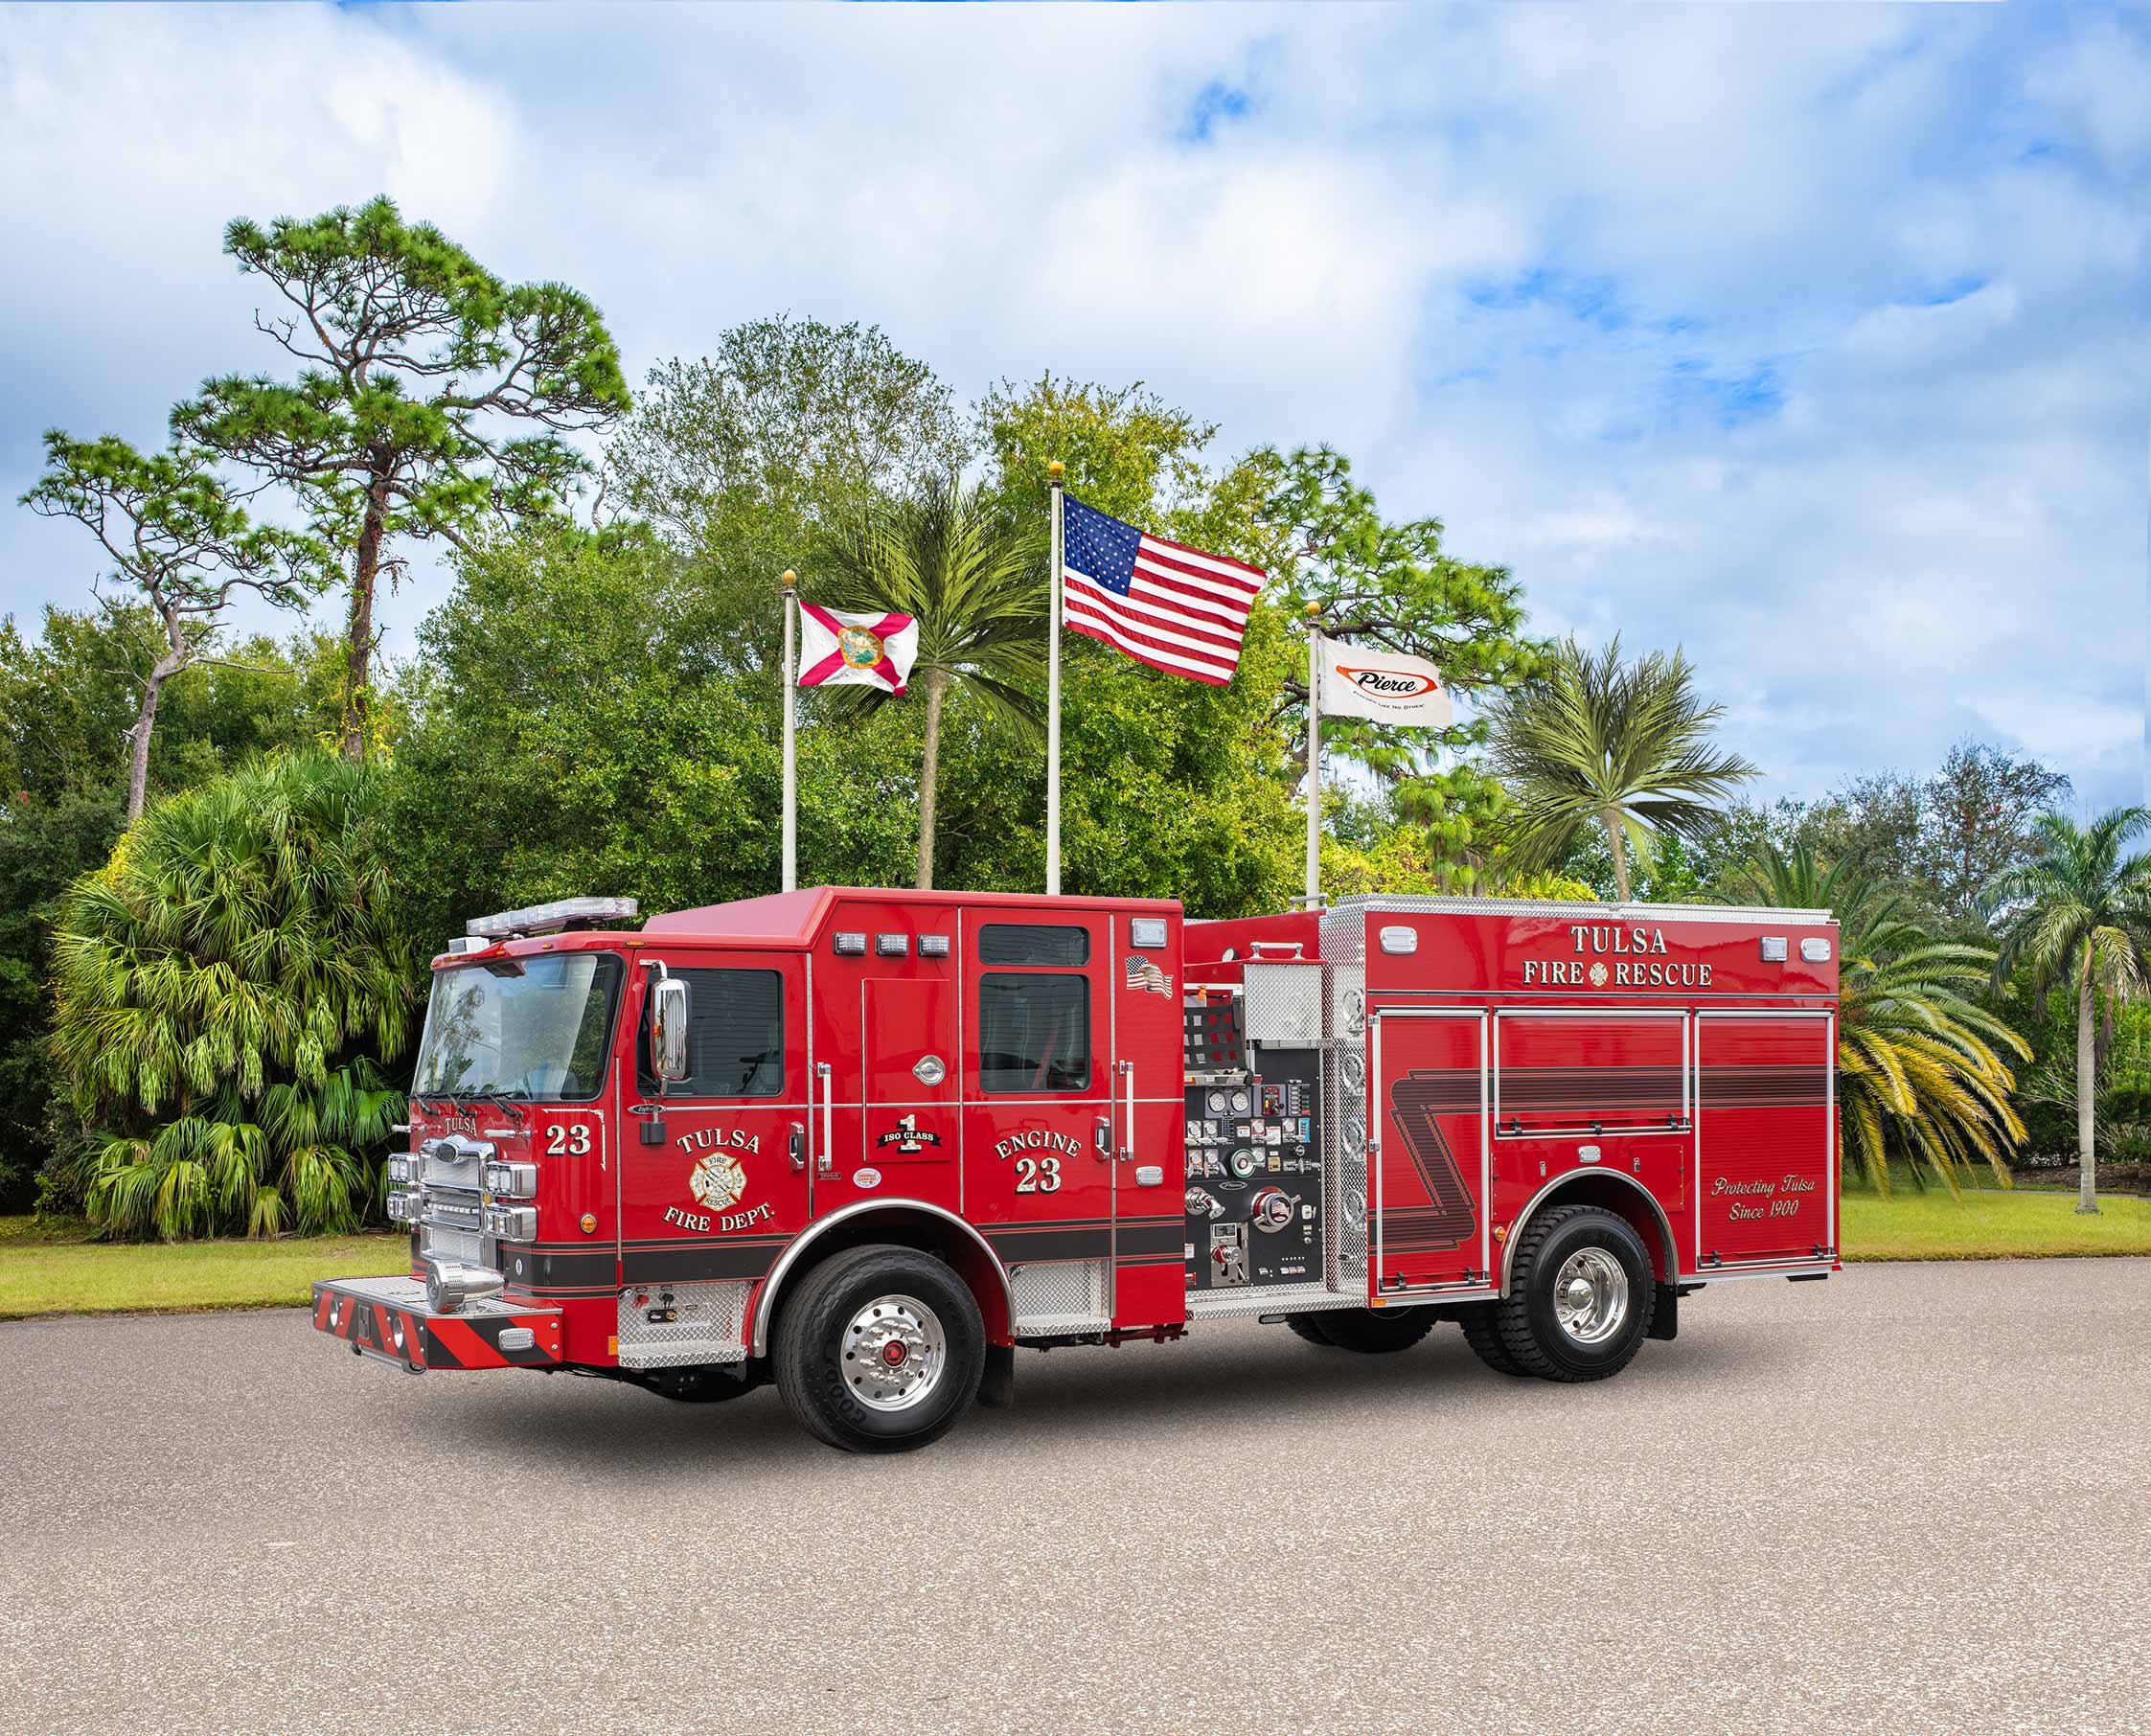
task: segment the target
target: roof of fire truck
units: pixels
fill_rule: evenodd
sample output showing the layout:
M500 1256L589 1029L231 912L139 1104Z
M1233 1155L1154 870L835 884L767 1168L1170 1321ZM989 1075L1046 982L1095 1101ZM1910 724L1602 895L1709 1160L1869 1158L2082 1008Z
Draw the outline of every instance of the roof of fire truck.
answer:
M644 933L750 940L758 944L812 943L839 901L870 901L878 903L1042 910L1076 907L1135 910L1147 913L1178 913L1178 900L1102 898L1017 893L820 886L654 915L644 922Z
M638 947L644 935L751 948L812 948L840 902L1043 912L1083 908L1178 915L1180 901L1022 893L873 888L826 885L652 915L639 930L594 925L630 923L637 913L632 900L576 899L475 919L437 963L462 962L506 950ZM1606 904L1441 897L1372 895L1341 899L1322 911L1302 909L1208 924L1191 921L1191 926L1221 933L1286 926L1304 930L1312 947L1316 921L1354 911L1473 915L1548 916L1586 921L1666 920L1835 925L1828 910L1755 909L1721 905Z

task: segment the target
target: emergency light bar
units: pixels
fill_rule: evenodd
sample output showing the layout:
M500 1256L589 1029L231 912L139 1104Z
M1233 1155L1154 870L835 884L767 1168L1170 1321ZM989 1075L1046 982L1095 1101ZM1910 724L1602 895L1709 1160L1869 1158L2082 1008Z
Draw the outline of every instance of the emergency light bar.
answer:
M637 902L631 898L579 897L469 920L465 929L468 936L494 940L555 933L603 923L633 920L639 913Z

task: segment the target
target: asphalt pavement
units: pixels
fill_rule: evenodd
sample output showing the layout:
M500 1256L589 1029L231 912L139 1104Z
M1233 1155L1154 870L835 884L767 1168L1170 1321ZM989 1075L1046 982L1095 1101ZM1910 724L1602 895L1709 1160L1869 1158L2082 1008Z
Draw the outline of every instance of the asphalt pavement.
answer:
M409 1377L332 1348L298 1312L0 1326L0 1732L112 1733L575 1732L2139 1732L2151 1717L2151 1260L1859 1268L1825 1284L1725 1283L1687 1301L1678 1342L1649 1345L1616 1381L1567 1389L1486 1372L1451 1327L1402 1357L1355 1358L1250 1322L1201 1326L1182 1344L1018 1355L1016 1409L973 1413L938 1447L894 1459L846 1458L796 1431L771 1390L725 1405L685 1406L611 1383L515 1372Z

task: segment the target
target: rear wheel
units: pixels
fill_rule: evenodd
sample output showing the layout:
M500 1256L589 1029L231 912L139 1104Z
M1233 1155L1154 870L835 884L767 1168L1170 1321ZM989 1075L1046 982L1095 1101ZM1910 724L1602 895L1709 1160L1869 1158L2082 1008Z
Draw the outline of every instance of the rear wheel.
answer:
M1522 1377L1526 1373L1509 1354L1502 1343L1496 1304L1463 1307L1457 1316L1469 1347L1485 1365L1499 1373L1513 1377Z
M1431 1331L1437 1317L1431 1306L1398 1309L1337 1310L1315 1315L1322 1340L1337 1347L1362 1354L1382 1354L1402 1351L1421 1341Z
M1489 1308L1497 1323L1500 1347L1522 1372L1557 1382L1575 1382L1607 1378L1628 1365L1647 1334L1655 1298L1654 1274L1648 1253L1636 1230L1622 1219L1598 1207L1576 1205L1546 1211L1527 1225L1516 1251L1510 1296Z
M839 1253L810 1272L786 1301L776 1330L773 1359L779 1392L797 1420L825 1444L855 1452L893 1452L925 1446L945 1433L969 1407L979 1387L985 1351L982 1316L967 1287L943 1262L912 1248L872 1245Z
M1334 1342L1322 1329L1323 1313L1292 1315L1285 1322L1293 1334L1308 1343L1323 1348L1335 1348Z

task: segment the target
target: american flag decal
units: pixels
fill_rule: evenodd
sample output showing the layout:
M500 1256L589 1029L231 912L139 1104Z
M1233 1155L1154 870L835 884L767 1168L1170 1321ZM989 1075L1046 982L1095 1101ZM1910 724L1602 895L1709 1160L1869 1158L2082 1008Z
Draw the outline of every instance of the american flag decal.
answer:
M1131 956L1125 960L1127 985L1130 990L1143 990L1170 997L1173 991L1172 978L1161 971L1156 963L1146 958Z

